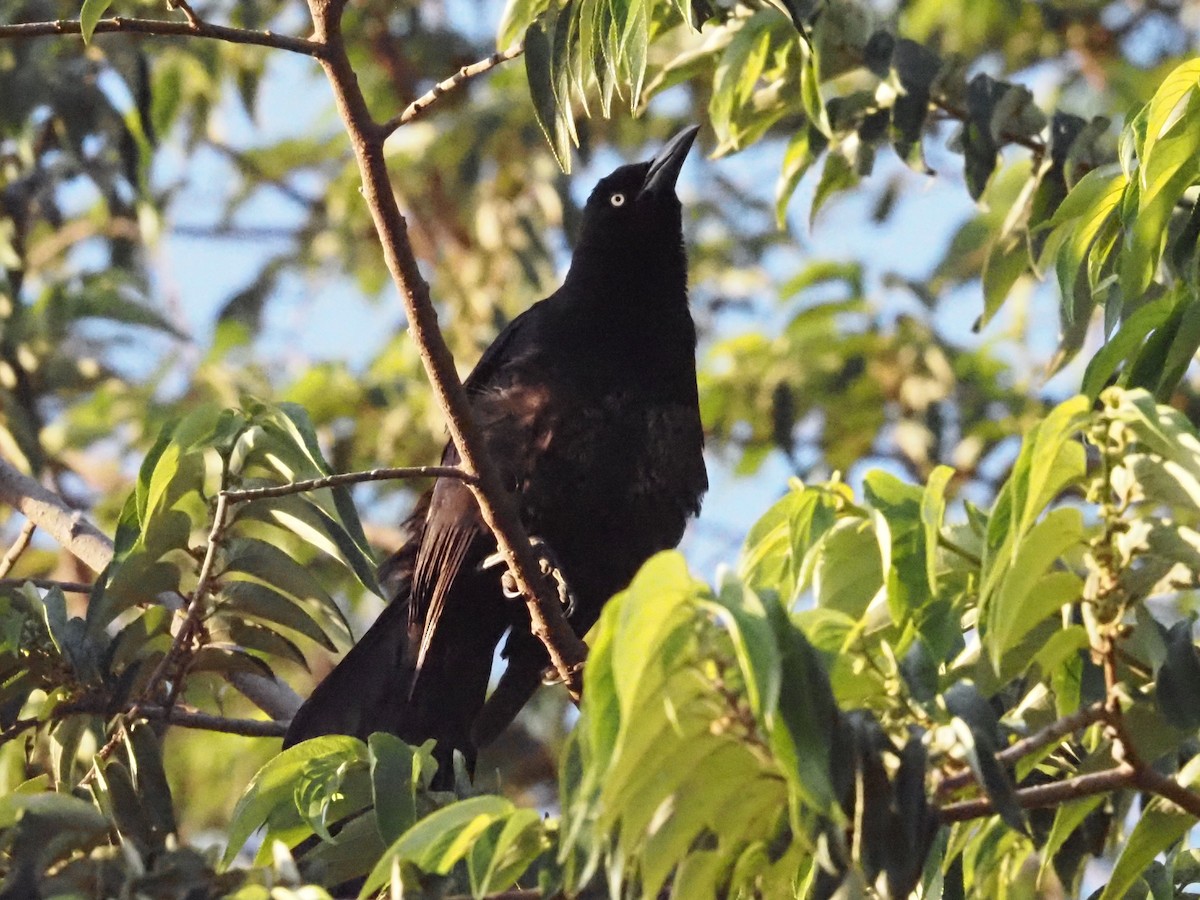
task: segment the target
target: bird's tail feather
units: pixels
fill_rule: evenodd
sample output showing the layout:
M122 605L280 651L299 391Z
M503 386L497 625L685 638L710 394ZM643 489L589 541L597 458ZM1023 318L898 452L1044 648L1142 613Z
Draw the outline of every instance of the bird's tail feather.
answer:
M303 740L326 734L346 734L364 739L377 730L401 735L410 732L412 711L408 702L414 669L406 659L409 642L407 604L394 601L386 607L371 627L338 664L317 686L292 719L283 742L284 749Z

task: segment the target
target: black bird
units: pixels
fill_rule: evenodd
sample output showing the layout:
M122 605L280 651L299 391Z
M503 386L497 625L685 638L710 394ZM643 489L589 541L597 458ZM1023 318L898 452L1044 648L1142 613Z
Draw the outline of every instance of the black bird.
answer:
M696 332L687 303L686 255L675 182L698 128L680 131L652 161L621 167L600 181L586 203L578 242L564 283L556 292L515 318L483 355L465 385L491 455L518 496L524 525L550 550L574 597L568 620L581 636L594 624L605 601L625 587L648 556L678 544L688 518L697 514L707 486L695 367ZM536 689L549 657L531 633L525 603L505 597L499 569L484 564L497 547L469 490L458 480L440 479L404 524L410 539L380 570L394 599L353 649L316 689L292 721L283 746L322 734L389 732L413 743L436 738L440 785L452 783L451 757L456 748L473 768L476 751L506 727ZM506 671L484 704L494 651L507 629ZM459 462L454 446L446 446L443 464Z

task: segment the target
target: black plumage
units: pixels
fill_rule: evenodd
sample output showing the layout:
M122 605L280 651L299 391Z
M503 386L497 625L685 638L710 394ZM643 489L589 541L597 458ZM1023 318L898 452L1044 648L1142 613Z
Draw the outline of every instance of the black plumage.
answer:
M625 586L650 554L676 546L707 487L695 368L696 331L687 304L686 256L675 180L697 132L693 126L674 137L652 161L622 167L600 181L587 202L570 268L561 288L517 317L487 349L465 385L492 457L516 494L526 528L548 546L574 594L571 625L581 636L594 624L605 601ZM435 737L445 783L453 750L460 750L471 766L477 749L504 729L535 690L549 659L531 633L525 603L504 597L499 570L481 565L497 547L465 485L443 478L423 497L405 526L409 539L380 572L394 599L356 646L315 690L291 723L284 746L321 734L391 732L413 743ZM484 701L495 648L507 629L506 670L491 697ZM452 445L442 454L445 465L459 462Z

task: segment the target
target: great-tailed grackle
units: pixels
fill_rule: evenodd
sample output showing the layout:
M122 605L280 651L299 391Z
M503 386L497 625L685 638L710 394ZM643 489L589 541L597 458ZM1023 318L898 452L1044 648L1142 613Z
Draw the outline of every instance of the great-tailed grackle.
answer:
M516 317L485 352L465 385L492 457L518 496L524 524L550 549L574 596L569 622L581 636L594 624L606 599L625 587L650 554L677 545L707 486L695 367L696 330L688 308L686 258L675 181L698 130L692 126L672 138L652 161L621 167L600 181L586 203L578 240L564 284L553 294ZM283 745L331 732L358 736L385 730L412 742L436 738L442 785L453 779L448 762L457 748L472 766L476 750L504 729L536 689L549 658L531 632L525 604L504 597L499 570L482 565L497 547L468 489L458 480L440 479L404 524L410 539L380 570L394 599L353 649L317 688L292 721ZM507 667L491 697L484 701L495 648L507 629ZM459 462L453 446L446 447L443 463Z

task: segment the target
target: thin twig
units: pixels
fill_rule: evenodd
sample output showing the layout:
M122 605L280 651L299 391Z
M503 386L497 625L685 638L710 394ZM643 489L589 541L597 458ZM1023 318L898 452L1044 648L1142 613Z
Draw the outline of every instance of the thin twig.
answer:
M267 720L228 718L177 706L168 711L164 706L147 704L139 707L139 717L147 720L160 721L165 720L180 727L253 737L282 737L286 731L287 723ZM110 712L103 703L71 703L57 708L45 719L32 718L20 719L0 733L0 745L9 742L23 733L40 725L61 720L74 715L108 715Z
M455 366L454 360L439 328L428 285L422 277L389 178L383 149L384 129L373 120L347 53L341 31L342 0L307 0L314 24L314 39L326 46L321 62L330 83L360 171L363 194L380 239L384 258L403 302L413 338L464 470L477 477L477 483L467 482L487 526L496 538L498 548L530 611L532 633L546 646L552 664L576 699L582 691L581 669L588 650L566 621L556 591L541 572L516 506L490 457Z
M204 25L192 9L187 0L167 0L169 8L176 9L183 13L189 24L196 28L202 27Z
M1103 703L1097 703L1081 709L1070 715L1057 720L1036 732L1010 745L996 754L997 761L1006 766L1106 717ZM974 773L968 770L946 778L937 786L937 794L948 795L975 782Z
M1016 799L1022 808L1036 808L1055 805L1086 796L1105 793L1132 786L1137 783L1138 774L1132 766L1124 763L1102 772L1083 775L1050 784L1016 790ZM942 806L938 811L938 820L944 824L989 816L995 813L994 807L989 799L985 797Z
M0 582L9 573L15 563L28 547L37 526L35 522L27 519L23 524L17 537L4 556L0 561Z
M368 471L345 473L281 485L251 489L222 491L222 495L230 502L240 502L271 498L343 485L386 480L430 477L459 479L469 484L477 483L479 479L460 468L451 466L422 466L418 467L402 467L380 468Z
M174 725L187 728L256 737L281 737L286 733L287 723L268 720L226 718L192 709L170 708L152 705L141 706L141 714L144 718L152 720L165 720Z
M208 537L206 550L199 573L197 583L185 612L183 620L168 651L153 672L141 692L142 700L149 700L177 662L199 627L203 615L215 564L216 555L226 524L227 496L222 492L217 495L212 524ZM168 711L173 704L179 688L177 681L172 687L166 705ZM137 703L130 712L129 718L136 715L141 704Z
M939 533L938 538L938 545L963 559L974 566L982 566L982 561L980 557L948 538L943 534Z
M219 40L231 43L263 46L293 52L319 59L325 51L321 44L310 40L273 33L197 22L117 17L97 21L93 34L122 33L194 37ZM76 20L57 20L40 22L0 25L0 40L26 39L47 36L57 36L82 33L81 23Z
M171 713L180 688L181 677L172 682L165 703L161 706L148 702L181 659L200 625L213 572L217 548L226 525L225 514L228 500L223 493L218 493L205 555L200 570L196 587L193 591L182 621L170 647L153 671L140 693L139 698L131 707L120 714L108 742L97 752L90 768L79 784L86 784L98 771L97 762L107 759L120 743L123 735L136 719L147 717L146 710L152 708L163 710L163 717L170 721Z
M1039 138L1003 132L998 136L999 141L1024 147L1039 156L1044 155L1048 150L1046 143ZM951 103L943 98L933 96L930 101L931 105L941 111L950 118L963 123L969 122L971 117L968 111Z
M507 49L493 54L485 59L463 67L452 76L438 83L426 93L409 104L403 111L386 122L382 128L383 136L388 136L400 127L419 117L442 96L458 88L466 82L489 71L499 65L521 55L524 51L523 44L518 42Z
M66 593L90 594L94 585L86 583L54 580L56 579L32 578L5 578L0 580L0 588L21 587L26 584L31 584L40 589L46 590L57 588Z

